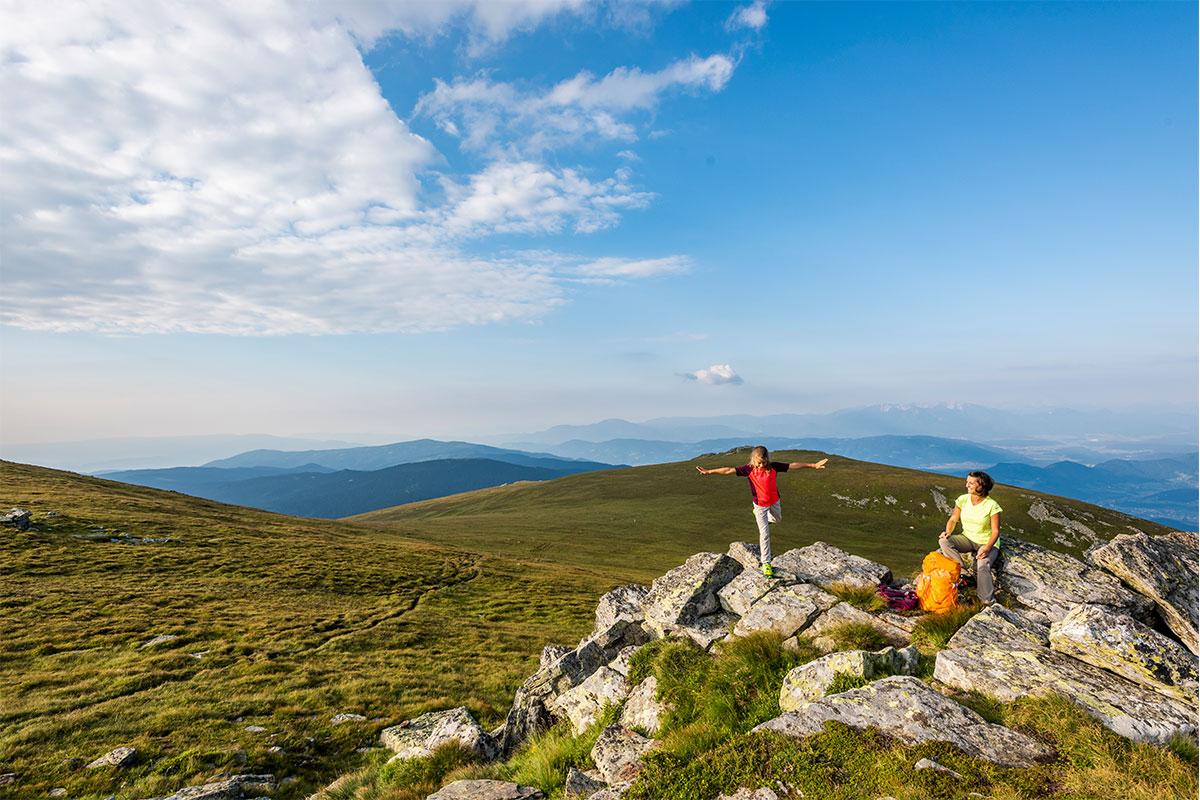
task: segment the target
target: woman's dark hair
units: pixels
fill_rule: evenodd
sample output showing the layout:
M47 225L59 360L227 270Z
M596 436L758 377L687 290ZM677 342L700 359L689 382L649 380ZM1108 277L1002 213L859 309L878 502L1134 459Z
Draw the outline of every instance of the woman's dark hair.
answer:
M980 471L973 471L969 473L968 477L973 477L977 479L979 483L979 490L981 495L985 497L989 495L990 491L995 485L993 480L987 473Z

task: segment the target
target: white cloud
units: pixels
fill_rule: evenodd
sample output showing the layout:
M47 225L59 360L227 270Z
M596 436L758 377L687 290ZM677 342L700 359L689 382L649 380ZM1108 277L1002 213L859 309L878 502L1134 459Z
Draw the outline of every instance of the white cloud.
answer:
M702 369L684 375L689 379L712 385L733 384L741 384L743 381L728 363L723 365L713 365L706 369Z
M497 320L534 318L566 300L566 286L582 278L633 279L685 270L686 259L595 259L469 255L467 242L496 233L587 233L615 225L624 211L644 208L654 196L634 186L624 168L607 177L506 156L473 174L440 176L445 198L433 202L417 177L444 164L432 145L395 116L364 64L356 43L373 41L389 30L433 36L459 23L494 41L555 14L579 12L583 0L374 4L362 0L330 6L273 0L250 4L131 1L118 3L34 4L8 15L0 39L0 240L3 244L5 306L0 320L29 330L265 334L432 330ZM544 103L563 112L553 125L583 127L571 136L627 137L633 129L618 112L651 106L667 88L720 88L732 67L711 59L680 62L659 73L619 70L601 80L577 79L564 100ZM478 97L507 110L526 96L504 84L480 84ZM468 118L473 102L456 98L456 118L470 135L492 138L483 122Z
M653 109L669 91L721 91L732 75L735 66L727 56L719 54L702 59L696 56L672 63L658 72L646 73L637 68L619 67L600 79L583 71L543 92L521 90L513 84L493 81L484 74L451 82L436 81L434 90L421 97L414 114L431 118L442 130L461 139L465 148L477 151L536 153L561 147L591 136L616 141L634 141L638 137L636 127L621 115Z
M731 30L741 28L749 28L753 30L761 30L768 22L765 0L756 0L752 4L738 8L726 21L726 27Z

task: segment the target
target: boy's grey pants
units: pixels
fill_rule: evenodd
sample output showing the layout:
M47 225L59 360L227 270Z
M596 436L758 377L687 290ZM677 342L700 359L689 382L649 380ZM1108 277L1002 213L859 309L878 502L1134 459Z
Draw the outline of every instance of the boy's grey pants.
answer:
M980 600L985 603L994 603L994 581L993 570L999 555L999 549L993 546L982 561L975 558L975 554L983 545L977 544L961 534L956 534L949 537L940 539L939 551L947 557L961 561L958 553L969 553L971 565L967 569L974 569L976 576L977 593Z
M781 522L781 502L777 500L772 506L764 507L756 505L751 506L759 529L760 563L769 564L773 558L770 540L769 524Z

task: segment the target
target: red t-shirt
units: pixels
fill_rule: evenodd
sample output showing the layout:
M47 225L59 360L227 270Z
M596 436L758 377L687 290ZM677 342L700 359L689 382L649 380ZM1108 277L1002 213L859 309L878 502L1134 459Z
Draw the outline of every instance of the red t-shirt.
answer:
M735 468L735 474L748 478L752 490L753 504L763 507L771 506L780 499L776 482L776 473L789 471L789 464L785 462L770 462L771 469L755 469L749 464Z

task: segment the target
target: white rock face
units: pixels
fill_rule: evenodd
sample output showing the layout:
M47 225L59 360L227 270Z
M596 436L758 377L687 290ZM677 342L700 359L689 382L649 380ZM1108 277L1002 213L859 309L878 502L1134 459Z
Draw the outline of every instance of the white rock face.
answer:
M597 606L593 636L609 628L620 619L639 624L645 619L645 604L649 591L646 587L636 584L631 584L614 589L603 595Z
M1102 668L1154 690L1194 704L1197 699L1198 666L1196 657L1180 644L1128 616L1115 613L1101 606L1081 605L1076 607L1062 620L1053 624L1050 631L1051 648L1081 661Z
M619 725L611 725L604 729L591 752L592 759L604 780L611 785L635 779L641 768L641 756L656 746L657 742Z
M617 722L627 729L639 728L653 735L657 734L666 711L665 707L656 699L658 684L656 677L650 675L630 692Z
M118 747L86 765L85 769L94 769L103 767L126 768L137 762L138 752L135 748L127 747Z
M987 723L974 712L947 698L913 677L898 676L881 679L864 687L812 701L800 712L789 712L757 727L754 731L769 730L792 736L805 737L820 732L825 722L835 720L854 728L877 728L909 745L930 741L947 742L970 755L1012 767L1024 767L1053 759L1054 753L1052 749L1029 737L999 725Z
M605 666L598 669L581 683L561 694L546 704L554 717L567 719L570 723L574 735L578 736L599 719L606 705L616 705L628 695L630 688L625 675L609 667Z
M699 553L690 557L685 564L670 571L654 581L646 598L646 613L647 621L667 628L692 625L698 618L718 612L721 607L716 593L737 576L744 569L737 561L723 554Z
M838 602L837 598L810 584L799 584L791 586L777 588L758 600L733 628L732 636L741 637L757 631L774 631L785 639L806 628L818 614L832 607Z

